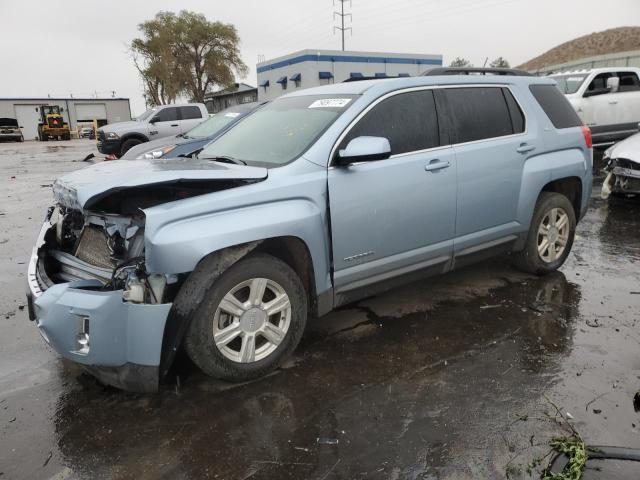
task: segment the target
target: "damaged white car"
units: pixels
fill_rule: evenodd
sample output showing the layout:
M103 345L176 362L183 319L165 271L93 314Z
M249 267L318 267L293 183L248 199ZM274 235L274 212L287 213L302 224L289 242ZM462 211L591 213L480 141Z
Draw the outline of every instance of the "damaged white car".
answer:
M640 197L640 133L630 137L623 141L616 144L605 151L604 158L606 165L604 169L607 175L602 187L601 195L604 200L611 196L624 197Z

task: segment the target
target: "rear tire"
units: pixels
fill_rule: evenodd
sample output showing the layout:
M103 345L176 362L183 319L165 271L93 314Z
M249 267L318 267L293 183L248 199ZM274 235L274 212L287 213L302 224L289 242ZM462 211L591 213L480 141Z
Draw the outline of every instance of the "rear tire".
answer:
M523 250L514 254L514 260L517 267L526 272L541 275L547 274L557 270L564 263L570 252L574 240L576 224L576 217L573 205L568 198L561 194L552 192L542 192L538 198L530 226L525 246Z
M124 155L127 151L135 146L144 143L137 139L127 139L122 145L120 154L118 158L119 158Z
M238 382L262 377L280 366L292 353L301 339L307 320L307 302L305 290L299 277L286 263L269 255L259 253L249 255L231 266L216 279L197 307L185 338L185 348L190 358L202 371L211 376L229 381Z

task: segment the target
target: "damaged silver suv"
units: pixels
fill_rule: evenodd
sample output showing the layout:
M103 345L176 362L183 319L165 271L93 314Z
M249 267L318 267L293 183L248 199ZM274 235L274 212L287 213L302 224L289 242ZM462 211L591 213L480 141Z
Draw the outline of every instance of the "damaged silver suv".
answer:
M261 107L192 159L118 161L99 164L65 175L54 184L55 205L49 209L28 268L30 314L46 342L66 358L81 364L105 383L131 390L151 391L157 388L181 347L207 375L238 382L262 376L278 367L297 347L309 315L320 316L337 307L415 279L445 272L496 254L512 251L515 261L527 271L542 274L559 269L571 249L577 221L585 214L591 190L592 153L590 135L552 80L519 75L500 76L433 76L361 81L296 91Z

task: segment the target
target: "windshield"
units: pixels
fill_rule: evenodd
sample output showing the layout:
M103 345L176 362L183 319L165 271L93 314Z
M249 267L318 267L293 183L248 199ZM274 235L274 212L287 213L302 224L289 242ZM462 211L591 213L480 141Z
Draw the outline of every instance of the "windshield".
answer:
M310 95L277 99L256 111L207 147L200 153L199 158L229 157L242 160L248 163L255 163L267 166L278 166L291 162L307 150L316 140L352 102L354 95Z
M242 117L247 112L238 112L231 109L217 113L212 117L185 133L183 137L190 138L204 138L212 136L221 130L226 126Z
M564 94L571 94L576 93L588 75L572 74L568 74L566 75L553 75L549 77L553 79L557 82L557 88Z
M155 114L158 109L157 108L153 108L148 110L138 117L137 118L136 120L139 121L144 121L148 118Z

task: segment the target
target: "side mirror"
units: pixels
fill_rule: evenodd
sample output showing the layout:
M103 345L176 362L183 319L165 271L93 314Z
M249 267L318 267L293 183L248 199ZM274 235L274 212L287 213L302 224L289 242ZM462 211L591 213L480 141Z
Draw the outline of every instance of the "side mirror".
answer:
M19 126L20 129L24 129L24 127L23 126Z
M156 117L153 117L149 122L150 124L154 124L159 121L159 119L156 115Z
M64 113L64 109L62 106L60 109L61 114L63 111Z
M620 79L617 77L611 77L607 79L607 88L611 91L609 92L614 93L618 92L620 84Z
M352 163L364 161L374 161L388 159L391 155L391 149L390 144L387 138L381 137L362 136L353 139L348 144L345 149L339 150L336 157L335 164L344 166Z

